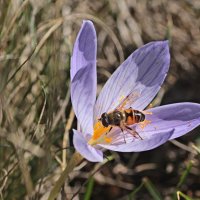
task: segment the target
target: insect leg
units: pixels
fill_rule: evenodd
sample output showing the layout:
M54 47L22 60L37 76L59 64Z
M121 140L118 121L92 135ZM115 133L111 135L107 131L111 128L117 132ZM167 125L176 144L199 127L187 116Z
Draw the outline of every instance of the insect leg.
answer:
M130 133L132 135L137 138L136 136L137 136L142 140L144 139L134 130L127 126L124 126L126 131Z
M123 134L124 140L125 144L126 143L125 136L125 134L122 127L120 127L121 130Z
M127 129L132 130L130 127L126 126L125 126Z
M106 135L111 131L113 127L111 126L108 132L106 132Z

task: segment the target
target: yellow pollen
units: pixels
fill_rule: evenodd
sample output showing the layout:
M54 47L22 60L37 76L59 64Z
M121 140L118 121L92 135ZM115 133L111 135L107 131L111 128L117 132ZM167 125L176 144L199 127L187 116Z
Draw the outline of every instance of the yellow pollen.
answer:
M119 99L119 103L120 102L124 99L125 99L125 96L123 95L121 95Z
M105 137L104 139L106 143L111 143L112 142L112 138Z
M88 144L93 145L99 143L100 143L100 140L102 139L102 135L103 137L108 131L109 133L110 127L111 126L105 127L103 126L101 122L102 121L97 121L95 125L94 126L94 132L91 139L88 141ZM108 139L104 138L105 141ZM99 141L97 141L98 139Z

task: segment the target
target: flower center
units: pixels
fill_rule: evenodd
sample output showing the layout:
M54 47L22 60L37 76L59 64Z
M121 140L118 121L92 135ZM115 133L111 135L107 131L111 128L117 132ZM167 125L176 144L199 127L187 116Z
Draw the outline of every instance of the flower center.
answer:
M112 126L104 127L101 122L102 121L97 121L94 126L94 130L93 134L91 138L88 142L88 144L93 145L100 143L111 143L112 139L108 137L107 137L106 133L108 133L111 127Z
M113 138L109 137L108 138L108 133L109 133L112 126L110 125L107 127L104 126L100 120L99 120L95 123L94 127L94 131L93 134L91 138L88 142L89 145L104 144L110 144L112 141L113 143ZM126 124L131 125L135 124L139 126L141 130L144 130L145 127L151 123L151 121L146 119L142 120L144 121L138 122L138 123L134 121L132 124L132 120L129 120L129 122L127 118ZM129 133L134 137L138 136L138 138L143 139L137 132L126 126L122 127L118 127ZM148 115L152 115L152 112L146 111L141 111L143 114ZM125 142L125 139L124 140Z

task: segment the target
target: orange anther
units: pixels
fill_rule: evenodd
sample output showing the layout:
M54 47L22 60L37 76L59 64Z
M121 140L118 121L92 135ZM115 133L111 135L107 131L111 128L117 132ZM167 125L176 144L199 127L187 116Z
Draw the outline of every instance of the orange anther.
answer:
M112 138L104 137L105 142L107 143L111 143L112 142Z
M144 113L142 114L148 115L152 115L153 113L145 110L140 112Z
M144 121L139 123L140 128L143 130L147 125L151 123L151 122L152 121L148 120L145 119Z

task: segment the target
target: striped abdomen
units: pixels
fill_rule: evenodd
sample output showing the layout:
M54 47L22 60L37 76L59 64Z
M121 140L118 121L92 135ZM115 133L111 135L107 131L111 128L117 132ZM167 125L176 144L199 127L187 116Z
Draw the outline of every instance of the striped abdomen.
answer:
M145 120L145 115L141 112L137 110L134 110L130 108L131 109L128 109L124 110L125 118L126 116L125 123L125 124L130 125L141 122Z

